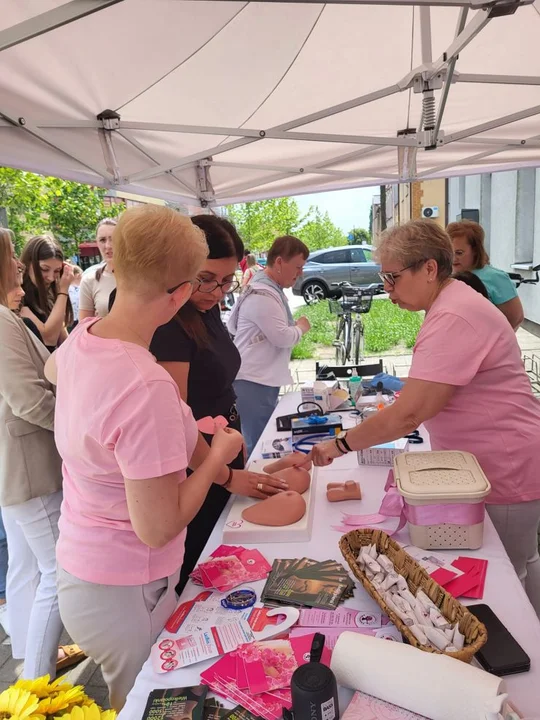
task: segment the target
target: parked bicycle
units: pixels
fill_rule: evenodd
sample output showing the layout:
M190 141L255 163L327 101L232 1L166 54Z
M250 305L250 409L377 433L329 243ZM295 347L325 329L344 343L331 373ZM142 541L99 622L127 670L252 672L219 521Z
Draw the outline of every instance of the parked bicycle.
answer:
M356 287L347 282L332 283L332 287L341 290L342 296L340 300L328 300L330 312L338 316L336 335L333 345L335 349L335 363L344 365L353 360L357 366L364 357L364 325L360 316L370 311L373 298L380 290L380 284L373 284L362 287Z

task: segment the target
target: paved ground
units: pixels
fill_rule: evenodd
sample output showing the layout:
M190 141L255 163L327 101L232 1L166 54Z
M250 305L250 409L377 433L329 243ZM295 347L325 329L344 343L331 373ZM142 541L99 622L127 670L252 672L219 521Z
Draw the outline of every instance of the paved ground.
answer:
M87 659L67 673L67 680L72 683L86 685L86 691L89 696L95 699L97 703L106 708L109 707L107 689L100 670L91 660ZM0 626L0 692L9 687L22 674L22 661L13 660L11 656L11 646L9 638ZM71 642L68 636L65 632L60 642L67 645Z
M87 693L103 706L108 707L107 690L101 672L91 660L85 660L67 674L69 681L75 684L82 684L86 686ZM19 677L22 671L22 662L12 660L10 642L0 626L0 691L4 690ZM404 350L403 354L381 355L385 369L401 377L407 377L409 370L412 356L409 351ZM537 356L540 366L540 338L520 328L517 335L524 357ZM293 361L291 365L296 387L303 382L313 379L315 368L315 359ZM333 348L322 348L319 359L329 361L333 359ZM294 308L299 307L304 303L300 298L294 298ZM70 642L69 637L65 633L61 643L66 644Z

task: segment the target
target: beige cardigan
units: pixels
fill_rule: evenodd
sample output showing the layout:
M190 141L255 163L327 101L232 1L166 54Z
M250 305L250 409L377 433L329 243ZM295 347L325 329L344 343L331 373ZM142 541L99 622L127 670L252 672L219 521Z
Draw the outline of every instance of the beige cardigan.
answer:
M6 307L0 305L0 507L19 504L31 499L58 491L62 486L61 460L56 449L53 430L54 424L55 396L53 388L45 378L44 365L49 355L46 349L19 318Z

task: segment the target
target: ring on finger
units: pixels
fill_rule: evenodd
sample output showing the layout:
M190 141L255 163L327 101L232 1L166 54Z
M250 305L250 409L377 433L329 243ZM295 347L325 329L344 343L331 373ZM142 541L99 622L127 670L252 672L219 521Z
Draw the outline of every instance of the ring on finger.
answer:
M263 488L263 484L262 483L258 483L257 486L257 490L260 492L262 492Z

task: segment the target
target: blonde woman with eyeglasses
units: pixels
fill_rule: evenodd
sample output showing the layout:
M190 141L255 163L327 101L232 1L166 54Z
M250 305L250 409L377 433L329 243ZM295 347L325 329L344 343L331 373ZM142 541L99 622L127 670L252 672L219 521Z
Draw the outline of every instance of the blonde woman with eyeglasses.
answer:
M208 251L203 233L186 217L169 208L149 205L125 211L114 230L116 301L107 317L82 320L56 354L57 398L55 437L63 461L64 493L57 553L59 568L59 596L61 616L70 635L101 666L113 707L119 712L153 644L176 605L175 589L183 556L186 528L199 510L215 478L243 447L242 435L228 428L215 433L208 455L189 478L185 476L199 436L193 416L168 372L158 365L149 348L156 329L169 321L189 299Z

